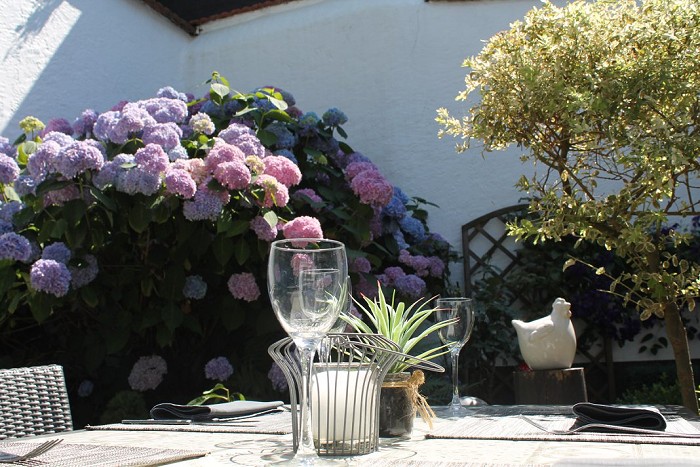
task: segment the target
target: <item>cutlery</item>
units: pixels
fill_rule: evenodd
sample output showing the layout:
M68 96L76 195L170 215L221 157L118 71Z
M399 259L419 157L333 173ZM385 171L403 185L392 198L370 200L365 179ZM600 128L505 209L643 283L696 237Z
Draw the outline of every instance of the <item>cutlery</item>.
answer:
M54 440L46 441L30 451L25 454L21 455L17 455L5 453L0 453L0 463L14 463L19 462L37 457L45 453L57 445L62 442L62 439L56 439Z

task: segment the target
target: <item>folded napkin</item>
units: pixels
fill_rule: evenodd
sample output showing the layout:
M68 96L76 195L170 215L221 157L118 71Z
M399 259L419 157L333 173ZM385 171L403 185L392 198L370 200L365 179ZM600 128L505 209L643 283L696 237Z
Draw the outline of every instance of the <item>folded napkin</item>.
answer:
M591 424L598 425L607 425L612 429L618 427L633 428L664 431L667 425L665 418L655 407L640 407L618 406L597 404L584 402L573 405L573 412L577 417L576 426L584 427ZM595 428L607 428L599 426Z
M239 417L265 413L276 410L283 405L282 401L261 402L257 401L240 401L236 401L209 405L202 405L192 406L169 403L161 403L156 405L151 409L150 414L153 419L158 420L186 419L196 421L202 421L216 419Z

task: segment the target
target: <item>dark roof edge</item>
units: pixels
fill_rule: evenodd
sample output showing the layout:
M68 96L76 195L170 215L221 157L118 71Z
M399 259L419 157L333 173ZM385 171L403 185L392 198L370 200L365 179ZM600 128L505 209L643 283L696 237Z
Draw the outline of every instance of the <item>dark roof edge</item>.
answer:
M234 16L240 14L258 10L273 6L289 3L294 0L269 0L267 1L263 1L250 6L235 9L222 12L211 16L199 18L192 20L192 25L198 26L209 22Z
M191 36L197 36L199 33L199 28L179 16L156 0L141 0L158 13L164 16L177 26L182 29Z

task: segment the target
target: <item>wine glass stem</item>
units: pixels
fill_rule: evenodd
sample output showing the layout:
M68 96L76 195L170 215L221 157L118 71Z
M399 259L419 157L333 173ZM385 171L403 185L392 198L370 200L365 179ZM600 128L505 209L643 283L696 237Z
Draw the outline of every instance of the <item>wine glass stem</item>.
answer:
M451 405L462 405L459 397L458 380L458 364L460 349L460 347L456 347L451 350L451 365L452 373L453 395Z
M301 410L301 439L295 457L315 457L317 456L313 441L311 426L310 401L310 373L316 347L315 343L303 345L299 347L301 364Z

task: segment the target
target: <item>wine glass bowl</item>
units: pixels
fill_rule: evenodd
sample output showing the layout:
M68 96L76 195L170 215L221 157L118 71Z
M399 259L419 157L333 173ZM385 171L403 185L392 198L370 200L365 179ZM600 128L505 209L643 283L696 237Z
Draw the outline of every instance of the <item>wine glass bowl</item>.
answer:
M470 298L458 297L451 298L438 298L436 304L436 316L439 321L452 321L449 325L442 328L438 331L441 341L447 346L451 359L452 381L452 400L444 413L449 417L455 417L464 416L467 412L461 403L458 385L458 363L460 351L469 340L474 324L474 315L473 302Z
M301 423L301 436L299 445L293 458L285 464L294 465L319 465L327 462L320 459L313 444L309 400L310 374L316 348L337 320L342 303L347 299L342 295L347 292L347 261L345 247L341 242L323 239L291 239L272 242L268 265L267 285L272 307L279 322L295 343L299 353L301 364L301 394L300 401Z

